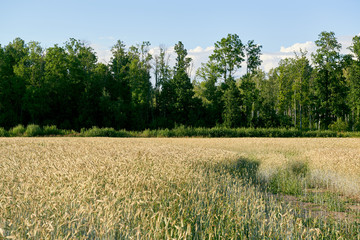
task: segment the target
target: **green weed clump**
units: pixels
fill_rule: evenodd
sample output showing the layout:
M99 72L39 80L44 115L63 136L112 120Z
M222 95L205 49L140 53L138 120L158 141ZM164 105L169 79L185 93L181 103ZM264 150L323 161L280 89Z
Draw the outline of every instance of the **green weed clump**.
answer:
M309 168L307 164L308 163L300 162L293 162L289 164L286 168L282 169L278 169L275 174L272 175L270 179L268 184L269 186L269 190L274 193L280 193L299 196L304 193L306 186L306 178L309 172Z

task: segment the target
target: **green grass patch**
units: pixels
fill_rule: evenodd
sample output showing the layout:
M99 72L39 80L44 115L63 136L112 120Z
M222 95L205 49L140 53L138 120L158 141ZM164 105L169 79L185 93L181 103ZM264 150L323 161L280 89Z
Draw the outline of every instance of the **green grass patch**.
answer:
M310 192L303 195L305 196L300 197L300 200L305 202L309 202L320 205L326 207L328 211L344 212L346 209L346 202L343 200L341 198L337 193L329 192Z
M307 163L298 161L290 162L284 169L278 169L270 178L268 183L268 187L271 192L276 194L279 193L293 195L298 196L303 194L306 188L306 179L309 173L309 168Z

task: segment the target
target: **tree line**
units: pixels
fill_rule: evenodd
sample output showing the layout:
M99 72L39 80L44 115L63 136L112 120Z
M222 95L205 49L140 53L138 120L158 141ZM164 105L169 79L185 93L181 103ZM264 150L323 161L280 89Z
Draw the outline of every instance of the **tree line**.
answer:
M72 129L89 128L93 126L132 130L171 128L177 125L200 127L294 127L300 129L326 129L335 125L354 130L360 130L360 36L354 36L350 55L340 55L341 46L333 32L321 32L316 42L317 50L308 59L306 51L301 51L292 58L281 60L278 66L267 73L261 70L261 46L251 40L244 44L236 34L229 34L214 44L214 50L208 61L197 70L195 80L191 80L189 73L191 61L183 44L179 41L174 48L176 56L175 65L170 67L166 49L160 47L159 54L153 56L149 53L150 43L146 42L129 47L119 40L112 48L112 57L108 64L98 62L95 51L83 42L75 39L70 39L63 46L55 45L44 50L38 42L25 43L23 39L17 38L3 48L0 44L0 126L8 129L19 124L55 125L63 129ZM239 69L245 65L247 73L239 78L235 77Z

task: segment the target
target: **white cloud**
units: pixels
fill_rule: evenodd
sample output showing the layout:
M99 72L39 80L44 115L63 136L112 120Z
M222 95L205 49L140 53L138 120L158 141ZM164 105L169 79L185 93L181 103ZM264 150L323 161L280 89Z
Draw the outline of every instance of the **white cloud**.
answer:
M201 63L205 63L208 61L209 57L213 52L214 48L213 46L207 47L204 49L201 47L199 46L197 47L188 51L188 55L191 59L192 57L192 63L193 65L191 75L195 76L194 75L196 72L196 68L197 70L200 66L201 68Z
M191 49L190 48L189 53L199 53L204 51L202 47L199 46L193 49Z
M263 53L260 58L262 61L262 63L261 68L266 72L270 71L270 69L277 67L280 60L291 57L293 57L293 54L291 53L286 53L279 52L275 53Z
M289 53L300 52L300 50L305 51L305 50L311 52L315 50L316 48L316 46L314 42L308 41L304 43L296 43L291 46L286 48L283 45L280 49L280 52L283 53Z
M261 60L263 61L262 66L261 66L264 71L267 72L272 68L273 68L277 67L280 60L282 59L295 57L295 53L300 53L300 49L303 51L307 50L306 51L308 52L307 56L311 61L311 53L315 53L317 48L315 42L311 41L308 41L304 43L296 43L288 47L281 46L280 50L279 52L265 53L261 56ZM352 36L341 36L337 38L338 42L342 45L342 47L340 51L341 54L349 54L350 52L348 48L348 47L352 45Z
M341 53L344 54L349 54L352 52L348 49L352 44L352 40L353 36L340 36L338 39L339 43L343 46L342 47Z
M90 47L94 49L98 58L98 62L104 63L107 64L112 56L111 50L108 48L98 44L90 44Z

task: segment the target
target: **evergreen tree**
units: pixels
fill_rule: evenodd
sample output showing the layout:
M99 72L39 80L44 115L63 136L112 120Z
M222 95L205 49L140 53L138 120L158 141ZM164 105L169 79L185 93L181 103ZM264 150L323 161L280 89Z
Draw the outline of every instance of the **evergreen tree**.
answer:
M130 68L129 62L130 64L131 59L127 52L125 48L125 44L119 40L112 48L112 53L113 55L110 61L110 70L112 74L112 77L106 84L102 99L102 107L108 115L108 121L104 124L114 127L118 129L130 129L131 125L131 120L129 117L131 113L131 97L132 97L129 74Z
M174 70L174 75L171 81L172 85L174 89L175 96L175 100L174 104L175 114L174 119L176 123L187 125L191 122L193 122L192 116L194 113L194 104L193 97L194 95L193 86L188 75L187 70L190 66L191 58L187 58L187 51L181 41L180 41L175 45L174 49L177 55Z

